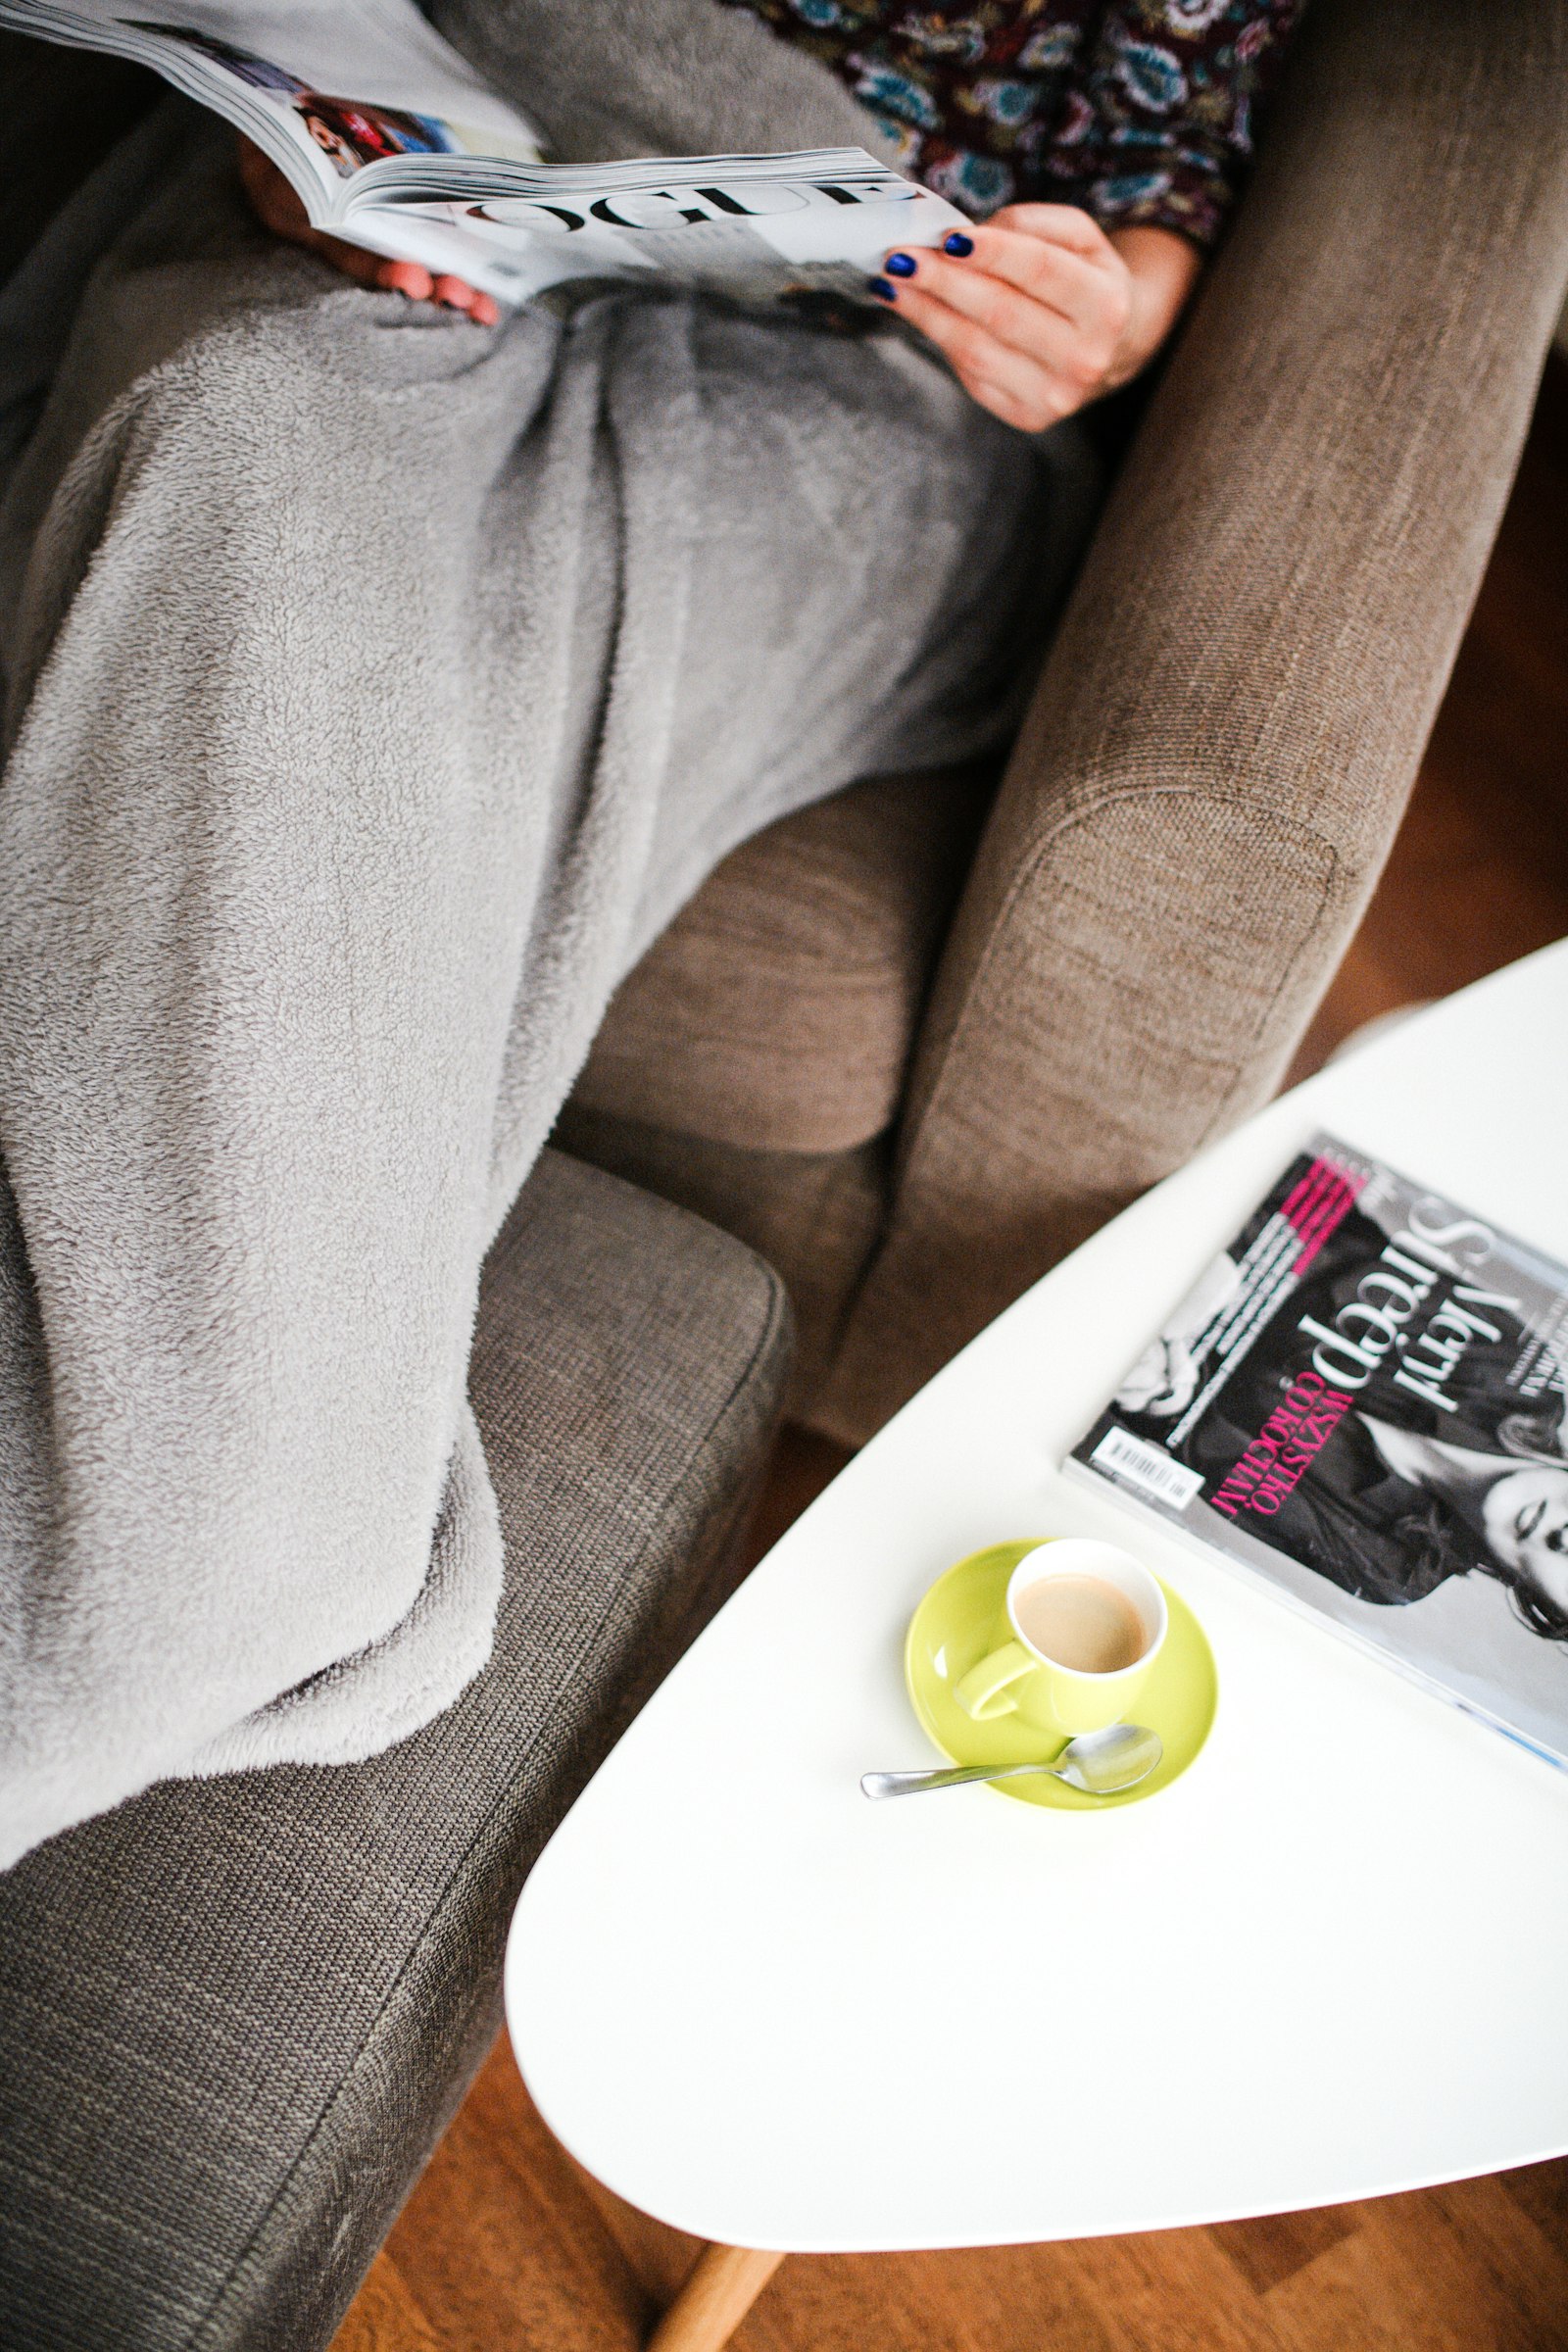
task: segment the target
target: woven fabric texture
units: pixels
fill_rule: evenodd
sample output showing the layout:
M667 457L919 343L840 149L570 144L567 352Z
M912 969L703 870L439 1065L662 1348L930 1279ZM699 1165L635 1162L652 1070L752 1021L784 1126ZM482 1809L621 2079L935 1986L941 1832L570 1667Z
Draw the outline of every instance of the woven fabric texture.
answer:
M0 1882L0 2341L12 2352L302 2352L323 2344L497 2026L501 1954L512 1905L533 1855L612 1739L716 1599L787 1370L788 1316L779 1281L731 1239L600 1172L548 1152L489 1258L471 1387L502 1506L507 1585L492 1662L454 1708L402 1744L363 1764L167 1784L38 1849Z
M884 1131L896 1114L936 955L963 884L996 774L972 767L872 779L776 823L731 854L620 986L574 1091L574 1102L588 1110L680 1130L692 1137L744 1150L816 1154L857 1149Z
M757 1151L571 1104L557 1125L556 1140L565 1150L695 1212L740 1238L783 1277L794 1310L798 1334L789 1408L796 1418L807 1418L833 1359L847 1308L858 1290L884 1225L888 1208L889 1150L884 1138L843 1152Z

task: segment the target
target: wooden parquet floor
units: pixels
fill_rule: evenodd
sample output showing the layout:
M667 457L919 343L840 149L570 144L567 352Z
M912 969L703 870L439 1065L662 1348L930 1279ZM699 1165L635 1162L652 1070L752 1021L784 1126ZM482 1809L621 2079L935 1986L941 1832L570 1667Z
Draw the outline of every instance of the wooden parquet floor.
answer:
M1211 2229L973 2252L788 2259L733 2337L734 2352L1568 2352L1568 2161L1406 2196ZM477 2081L342 2328L333 2352L633 2352L696 2257L697 2243L633 2213L586 2179L538 2122L503 2041Z
M1361 2204L1153 2235L970 2252L792 2259L778 2272L733 2339L737 2352L1568 2352L1568 2159L1500 2176ZM1549 374L1508 516L1391 865L1295 1066L1302 1075L1366 1018L1443 993L1568 931L1568 368ZM343 2325L333 2352L633 2352L696 2257L697 2243L631 2211L577 2169L534 2114L503 2037L471 2090ZM754 1535L759 1556L843 1461L833 1447L797 1434L786 1438ZM1489 1987L1475 1997L1539 1999L1554 2033L1568 1986Z

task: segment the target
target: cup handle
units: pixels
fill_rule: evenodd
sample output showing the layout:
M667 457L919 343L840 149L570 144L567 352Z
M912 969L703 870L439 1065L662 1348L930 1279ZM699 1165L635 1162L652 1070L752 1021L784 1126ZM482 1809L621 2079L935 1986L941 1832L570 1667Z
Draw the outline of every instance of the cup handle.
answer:
M1038 1665L1038 1659L1018 1641L1011 1641L993 1652L968 1671L954 1687L954 1698L975 1722L989 1721L1015 1710L1018 1701L1009 1688Z

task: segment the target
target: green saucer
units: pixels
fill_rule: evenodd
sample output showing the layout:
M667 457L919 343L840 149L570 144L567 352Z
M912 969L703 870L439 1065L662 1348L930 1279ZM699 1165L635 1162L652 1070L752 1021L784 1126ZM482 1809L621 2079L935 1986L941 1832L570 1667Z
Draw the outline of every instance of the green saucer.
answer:
M1042 1538L990 1546L957 1562L927 1591L911 1620L905 1650L906 1682L917 1718L936 1745L956 1763L978 1764L1047 1760L1054 1751L1039 1732L1007 1715L977 1724L956 1703L952 1688L993 1645L1011 1569ZM1135 1720L1157 1731L1165 1748L1161 1764L1147 1780L1117 1797L1093 1797L1044 1774L991 1784L999 1792L1025 1803L1066 1810L1098 1810L1139 1802L1174 1783L1200 1753L1211 1729L1217 1702L1217 1676L1210 1646L1195 1615L1162 1579L1170 1622L1162 1651L1135 1705Z

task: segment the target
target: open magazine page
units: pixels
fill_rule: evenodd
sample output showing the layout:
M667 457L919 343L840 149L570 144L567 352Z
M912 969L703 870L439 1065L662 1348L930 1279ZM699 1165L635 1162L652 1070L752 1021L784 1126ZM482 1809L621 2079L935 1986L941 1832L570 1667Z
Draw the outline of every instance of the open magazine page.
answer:
M823 295L863 302L865 279L892 245L934 245L965 220L953 206L856 148L754 157L652 158L574 168L542 165L530 127L477 79L406 0L337 0L332 9L307 10L277 0L0 0L0 21L44 37L111 50L146 64L243 129L290 178L314 224L384 254L454 272L514 305L565 281L662 279L718 290L741 300L809 305Z
M1319 1136L1289 1168L1224 1255L1206 1269L1076 1448L1071 1467L1108 1481L1396 1665L1552 1757L1568 1764L1568 1271L1481 1218L1330 1136Z
M825 158L688 159L641 186L574 172L513 173L518 193L475 198L447 217L484 246L489 283L513 301L577 278L635 279L656 271L667 281L704 286L748 301L808 302L821 293L863 301L865 280L893 245L936 244L963 220L946 201L901 178L864 153ZM356 234L364 216L355 204Z
M338 226L347 208L349 184L369 167L393 158L476 156L534 161L541 152L531 126L493 92L432 29L409 0L334 0L330 8L305 9L284 0L0 0L0 21L46 38L114 51L147 65L187 94L233 122L285 172L317 226Z

